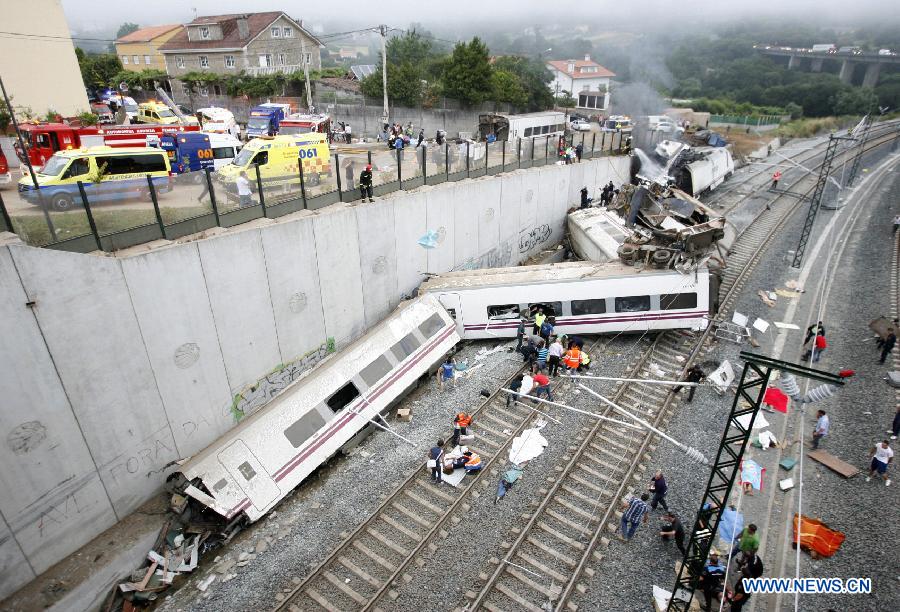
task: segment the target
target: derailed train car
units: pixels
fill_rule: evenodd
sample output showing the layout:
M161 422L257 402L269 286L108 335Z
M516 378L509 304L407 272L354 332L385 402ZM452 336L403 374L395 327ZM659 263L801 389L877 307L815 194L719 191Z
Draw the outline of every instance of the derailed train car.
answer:
M715 304L715 294L710 292L710 273L704 264L686 273L670 269L644 269L640 271L617 260L604 263L578 262L454 272L430 279L420 287L420 295L434 295L450 312L463 339L489 339L499 337L515 337L521 315L531 316L539 308L555 318L557 334L593 334L639 332L670 329L704 330Z
M229 520L245 516L252 522L262 517L318 467L337 452L374 418L385 411L448 353L460 339L453 320L433 295L402 303L388 318L347 348L329 357L314 369L293 383L269 404L243 421L227 434L181 465L175 476L183 493Z

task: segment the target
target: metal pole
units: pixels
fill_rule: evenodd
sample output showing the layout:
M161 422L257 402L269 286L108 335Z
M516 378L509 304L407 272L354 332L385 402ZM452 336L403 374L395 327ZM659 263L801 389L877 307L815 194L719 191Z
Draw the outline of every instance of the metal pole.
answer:
M542 399L532 395L517 393L509 389L501 388L504 393L510 394L521 398L525 398L545 404L565 409L601 420L608 421L624 427L640 431L643 429L640 426L601 415L572 407L552 401Z
M103 250L99 234L90 207L87 195L82 181L78 181L77 184L83 203L90 228L93 236L94 236L97 249L101 251Z
M263 218L267 216L266 205L265 205L263 188L259 166L258 162L257 164L254 164L259 197L259 199L263 214ZM301 162L302 165L302 159Z
M596 134L597 133L593 133L592 135L591 152L591 157L593 160L594 156L596 135Z
M488 173L489 163L489 144L486 140L485 143L485 175L489 174Z
M521 138L520 136L517 140L517 148L516 152L517 162L517 166L520 170L521 168L521 161L522 149Z
M502 171L505 171L505 155L506 143L505 139L502 143L502 147L501 160Z
M301 35L301 60L304 66L305 80L307 107L310 112L312 112L311 87L309 73L309 64L306 58L304 39Z
M166 231L165 228L158 203L157 194L153 184L151 175L147 174L146 177L149 189L149 192L153 206L158 225L162 235L163 239L167 239Z
M397 179L399 184L399 188L402 189L402 170L401 153L401 149L395 149L396 153L397 163Z
M645 384L688 386L700 386L700 383L681 381L660 380L652 379L628 378L598 376L571 375L563 375L568 378L592 380L605 380L610 381L633 382Z
M12 223L11 219L8 213L2 198L2 194L0 194L0 214L2 214L2 218L8 232L15 233Z
M211 168L207 167L205 170L205 176L207 183L207 187L215 220L217 227L221 227L221 223L214 190L211 178Z
M300 180L301 194L303 205L303 210L307 209L307 200L305 186L304 173L302 160L298 160L299 176Z
M20 149L24 158L24 162L29 171L31 179L39 200L41 208L53 242L56 242L56 232L45 201L37 180L20 128L4 84L2 78L0 78L0 87L6 106L9 111L11 119L13 123Z
M601 153L603 152L605 145L605 137L606 133L605 132L601 132Z
M470 175L470 145L469 141L466 141L466 160L465 164L466 168L466 177L468 178Z
M421 151L421 164L423 179L423 185L427 185L427 170L426 165L427 161L426 148L424 144L420 147Z
M445 170L446 180L449 181L449 143L445 141Z
M335 159L334 164L334 168L337 170L336 175L337 183L337 187L339 195L339 202L343 202L343 193L342 188L341 173L338 152L333 155ZM302 165L302 160L300 162Z
M379 25L379 31L381 36L382 56L383 97L383 107L382 124L387 123L389 115L388 88L387 81L387 76L386 37L386 33L387 27L384 25Z

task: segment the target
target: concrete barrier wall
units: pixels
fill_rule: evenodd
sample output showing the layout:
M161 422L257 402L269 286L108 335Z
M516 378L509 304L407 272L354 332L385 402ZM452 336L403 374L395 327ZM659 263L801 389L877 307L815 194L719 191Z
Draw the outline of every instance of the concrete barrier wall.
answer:
M452 270L513 265L561 239L567 207L577 204L580 187L627 180L629 158L605 158L568 166L550 166L399 192L368 204L342 204L236 227L217 237L165 246L118 258L87 255L10 244L0 248L0 329L6 349L0 355L0 388L5 404L0 413L0 459L5 467L0 476L0 598L7 595L102 532L160 490L171 462L199 451L273 397L331 351L340 349L382 319L428 275ZM428 250L417 243L430 230L438 234L438 246Z

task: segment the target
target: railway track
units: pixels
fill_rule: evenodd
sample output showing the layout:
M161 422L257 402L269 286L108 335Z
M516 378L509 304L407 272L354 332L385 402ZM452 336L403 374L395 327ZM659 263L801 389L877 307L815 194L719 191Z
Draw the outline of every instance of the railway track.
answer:
M616 526L611 521L616 506L630 482L643 480L641 458L655 447L650 435L629 429L612 429L599 423L583 429L574 442L566 465L541 492L546 496L504 556L490 574L483 572L480 592L469 592L470 609L546 609L547 603L559 610L562 606L577 607L577 594L583 590L582 577L592 575L591 563L602 562L600 546L608 542L604 534ZM502 465L510 443L531 421L535 413L522 405L505 406L505 395L498 389L474 411L476 442L471 445L482 457L485 466L478 475L466 475L463 488L435 487L423 465L414 470L359 527L345 537L341 544L277 605L275 610L373 610L398 597L407 581L407 570L437 549L439 540L447 537L479 495L480 485L496 466ZM735 265L725 271L722 310L726 310L760 253L801 202L784 196L777 198L770 215L748 229L734 245L732 255ZM709 332L698 335L679 331L640 340L645 349L627 377L649 377L649 364L656 363L668 371L681 373L698 354ZM619 384L613 400L655 424L672 414L672 393L650 384ZM798 179L795 184L811 180L808 176Z
M587 592L589 580L603 560L603 550L618 527L617 507L624 496L646 480L644 462L655 448L654 435L614 426L599 420L591 427L581 431L562 471L548 480L543 499L524 527L513 531L515 537L503 558L492 558L493 569L481 573L482 586L479 591L468 591L469 610L526 610L537 612L548 610L578 610L580 597ZM765 211L733 244L722 279L720 313L728 313L764 251L803 202L788 196L779 196L770 210ZM712 325L694 341L688 341L684 333L667 332L659 335L629 378L655 378L649 364L657 364L666 372L681 372L699 356L712 331ZM661 387L640 383L620 383L611 400L657 427L674 415L674 392ZM817 176L804 176L790 185L794 189L812 188ZM895 131L887 135L875 136L867 151L895 138ZM612 408L604 407L600 414L612 416ZM841 155L854 156L855 148Z
M466 475L460 488L435 486L430 480L430 471L418 466L361 525L348 535L333 553L322 562L277 606L275 610L369 610L384 597L396 597L404 572L422 553L436 551L436 541L445 538L479 495L480 484L485 478L494 479L491 468L497 463L503 466L511 440L521 433L538 412L518 403L506 406L506 395L498 389L473 412L475 441L469 446L481 456L484 467L478 474ZM524 371L524 367L504 382L500 388L506 388L513 378ZM555 390L566 381L559 380Z

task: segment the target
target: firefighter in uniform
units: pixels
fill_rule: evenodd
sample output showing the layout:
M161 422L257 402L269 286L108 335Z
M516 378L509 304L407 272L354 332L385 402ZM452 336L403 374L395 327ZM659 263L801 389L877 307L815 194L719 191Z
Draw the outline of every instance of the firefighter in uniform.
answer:
M361 198L364 202L368 198L369 202L373 202L373 181L372 168L371 164L367 164L364 171L360 175L360 184Z

